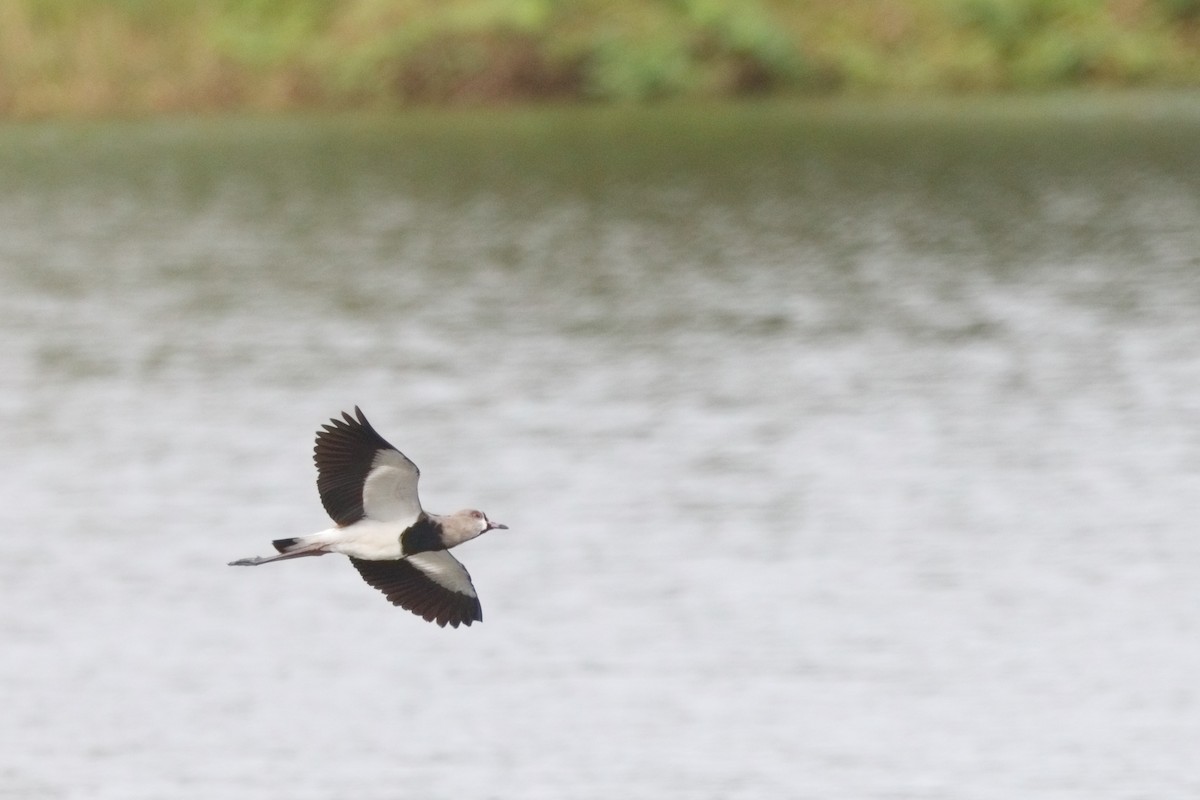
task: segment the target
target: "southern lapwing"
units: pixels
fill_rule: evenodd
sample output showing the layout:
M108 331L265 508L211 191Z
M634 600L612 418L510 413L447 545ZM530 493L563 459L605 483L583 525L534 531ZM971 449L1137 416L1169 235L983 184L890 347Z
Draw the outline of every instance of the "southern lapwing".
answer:
M278 555L240 559L229 565L250 566L289 559L335 553L345 554L367 583L383 592L389 601L437 624L455 627L482 620L481 606L467 570L447 550L491 530L508 528L477 510L464 510L442 517L422 510L417 491L420 473L417 466L375 431L357 405L354 418L344 412L317 432L314 452L321 502L336 526L307 536L273 540Z

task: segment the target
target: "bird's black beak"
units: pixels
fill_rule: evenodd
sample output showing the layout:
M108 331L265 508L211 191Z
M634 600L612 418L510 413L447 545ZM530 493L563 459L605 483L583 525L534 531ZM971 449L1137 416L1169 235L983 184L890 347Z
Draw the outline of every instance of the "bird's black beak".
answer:
M487 530L502 529L508 529L508 525L501 523L497 523L489 521Z

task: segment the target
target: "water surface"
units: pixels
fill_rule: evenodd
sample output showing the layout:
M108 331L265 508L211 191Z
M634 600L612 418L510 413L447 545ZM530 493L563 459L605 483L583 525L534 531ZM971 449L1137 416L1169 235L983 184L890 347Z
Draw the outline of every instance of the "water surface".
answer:
M144 798L904 798L1191 798L1199 794L1200 520L1200 105L1193 96L1005 103L423 113L408 117L21 125L0 130L0 411L5 532L0 539L0 797L117 800ZM268 551L270 539L324 528L310 457L315 426L354 404L423 468L422 499L435 512L476 505L512 527L458 549L484 601L484 624L443 631L389 605L335 557L232 571L227 560Z

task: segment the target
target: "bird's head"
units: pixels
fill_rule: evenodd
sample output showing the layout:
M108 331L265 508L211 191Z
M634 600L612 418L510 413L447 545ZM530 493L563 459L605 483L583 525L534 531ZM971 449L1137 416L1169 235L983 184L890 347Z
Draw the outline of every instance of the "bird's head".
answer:
M442 519L445 531L450 541L450 546L475 538L491 530L500 529L508 529L507 525L491 521L484 512L472 509L466 509L458 512Z
M508 529L507 525L491 521L484 512L476 510L468 510L463 513L469 516L475 526L480 534L496 529Z

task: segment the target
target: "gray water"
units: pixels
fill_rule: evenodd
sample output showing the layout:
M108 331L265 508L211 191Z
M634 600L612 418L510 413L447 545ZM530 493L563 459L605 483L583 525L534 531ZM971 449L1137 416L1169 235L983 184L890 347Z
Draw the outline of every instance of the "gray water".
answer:
M722 109L469 111L372 118L38 124L0 128L0 514L0 798L112 799L421 798L571 799L1197 798L1200 784L1200 99L1186 95L972 104L751 106ZM434 512L474 505L511 526L457 549L482 595L484 623L445 631L390 606L338 557L231 570L229 559L270 552L269 540L325 528L311 464L312 433L323 420L356 404L422 468L422 501Z

